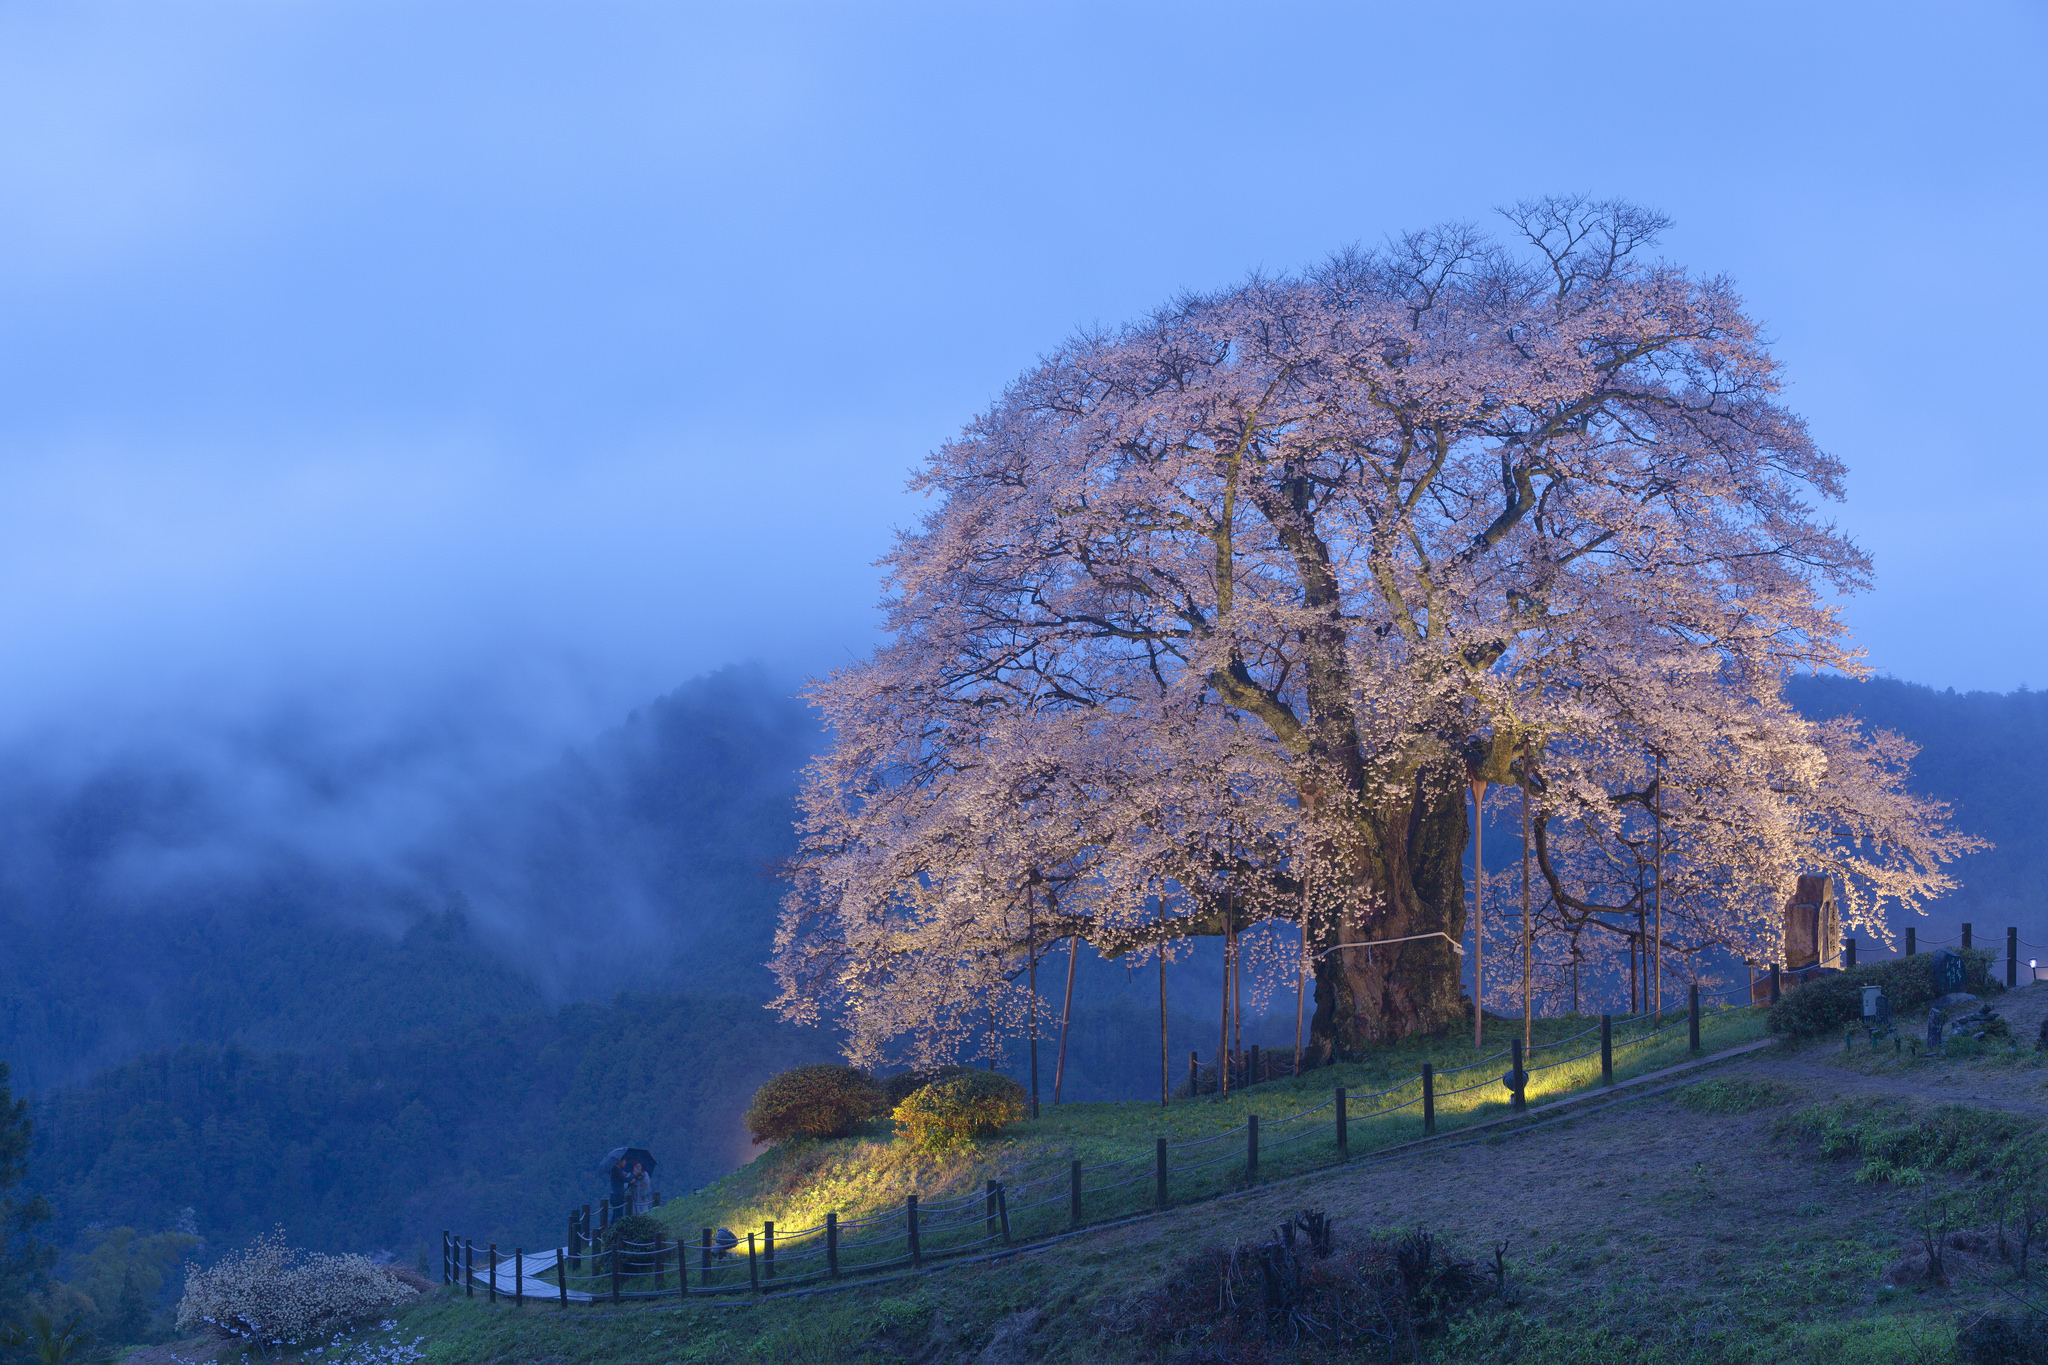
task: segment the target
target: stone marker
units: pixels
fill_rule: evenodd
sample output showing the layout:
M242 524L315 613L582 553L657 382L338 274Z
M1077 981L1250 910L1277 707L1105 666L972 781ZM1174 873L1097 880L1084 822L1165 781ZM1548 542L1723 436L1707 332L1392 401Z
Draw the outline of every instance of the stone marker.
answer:
M1966 983L1966 972L1962 958L1951 949L1942 948L1932 955L1930 962L1933 989L1937 995L1947 995L1963 991Z

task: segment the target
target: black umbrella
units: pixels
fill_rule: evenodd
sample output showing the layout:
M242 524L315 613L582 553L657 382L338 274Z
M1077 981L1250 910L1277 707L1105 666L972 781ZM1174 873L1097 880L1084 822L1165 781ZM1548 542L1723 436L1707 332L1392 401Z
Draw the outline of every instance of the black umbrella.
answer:
M598 1173L608 1175L623 1161L629 1165L635 1161L640 1162L645 1169L651 1173L657 1164L651 1154L645 1148L621 1146L615 1149L597 1165Z

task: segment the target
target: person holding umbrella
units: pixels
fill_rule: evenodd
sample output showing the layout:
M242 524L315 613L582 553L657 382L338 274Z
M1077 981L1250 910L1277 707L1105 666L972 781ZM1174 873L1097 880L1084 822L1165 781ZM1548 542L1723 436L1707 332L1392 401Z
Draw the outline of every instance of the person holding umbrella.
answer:
M612 1150L599 1165L600 1173L608 1175L611 1182L610 1217L613 1222L629 1213L648 1212L653 1206L651 1172L657 1163L648 1150L640 1147L620 1147Z

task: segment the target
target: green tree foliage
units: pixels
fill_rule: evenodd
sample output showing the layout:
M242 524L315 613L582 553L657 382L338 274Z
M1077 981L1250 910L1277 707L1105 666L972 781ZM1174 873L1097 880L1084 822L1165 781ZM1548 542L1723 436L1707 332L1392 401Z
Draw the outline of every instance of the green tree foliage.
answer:
M744 1118L754 1144L843 1137L862 1122L886 1112L886 1094L867 1073L847 1066L819 1064L795 1068L772 1077L757 1090Z
M650 1147L660 1161L655 1183L669 1192L691 1189L730 1169L748 1154L734 1102L791 1059L826 1054L829 1039L777 1025L752 1001L647 997L422 1033L327 1058L205 1045L166 1050L103 1074L88 1085L49 1093L39 1102L34 1169L58 1210L59 1231L74 1238L91 1221L141 1229L169 1227L187 1205L213 1247L239 1244L283 1223L295 1243L320 1251L391 1249L409 1262L447 1227L477 1239L532 1245L562 1229L568 1208L606 1193L595 1160L625 1141Z
M29 1293L37 1287L53 1258L53 1252L36 1241L35 1230L52 1217L49 1205L41 1196L21 1192L34 1137L34 1127L28 1100L13 1098L8 1064L0 1060L0 1324L11 1324L22 1315Z

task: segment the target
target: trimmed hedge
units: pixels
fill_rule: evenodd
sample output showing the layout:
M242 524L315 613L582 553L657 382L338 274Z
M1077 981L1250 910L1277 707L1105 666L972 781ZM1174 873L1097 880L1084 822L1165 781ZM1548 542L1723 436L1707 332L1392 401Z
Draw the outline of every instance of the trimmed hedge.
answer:
M1895 1021L1909 1011L1922 1008L1935 997L1931 955L1922 955L1875 963L1813 979L1782 995L1779 1003L1770 1009L1766 1025L1771 1033L1787 1036L1807 1036L1833 1032L1861 1018L1861 985L1880 985L1889 1001ZM2003 989L1992 977L1993 952L1975 947L1960 952L1965 968L1965 989L1980 996Z
M939 1081L973 1073L974 1068L951 1064L924 1068L916 1068L882 1078L881 1083L888 1107L892 1111L913 1093Z
M1019 1084L997 1073L970 1069L956 1076L934 1082L910 1094L893 1112L902 1135L913 1145L925 1151L939 1152L967 1145L1023 1118L1028 1111L1027 1094Z
M755 1094L744 1118L755 1143L781 1143L804 1138L819 1139L848 1136L859 1123L889 1112L883 1091L866 1072L850 1067L826 1064L800 1067L772 1076Z

